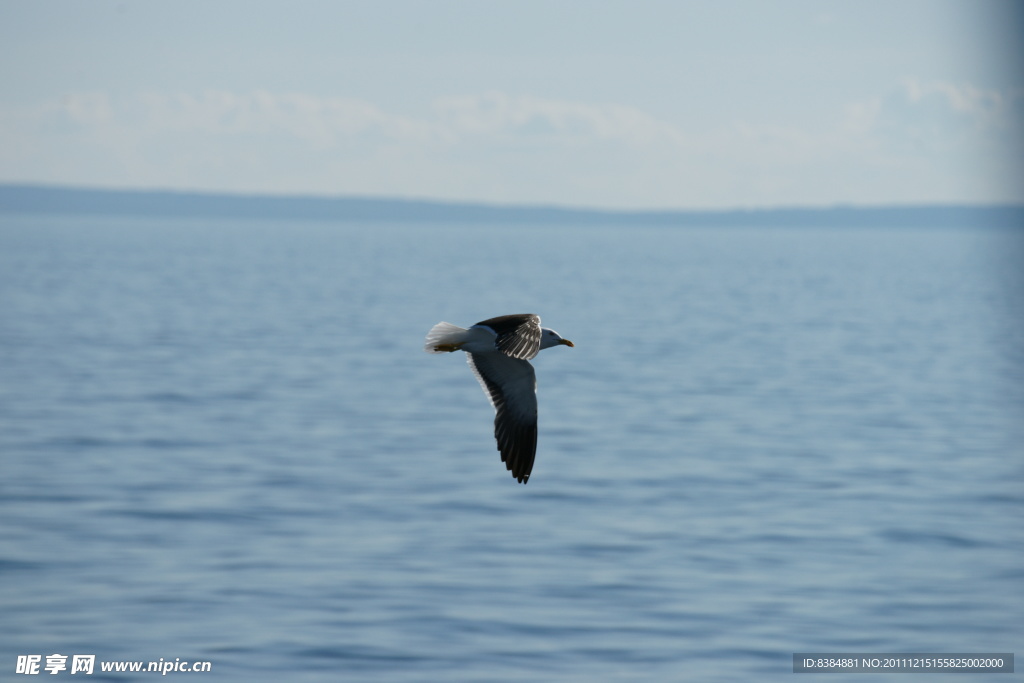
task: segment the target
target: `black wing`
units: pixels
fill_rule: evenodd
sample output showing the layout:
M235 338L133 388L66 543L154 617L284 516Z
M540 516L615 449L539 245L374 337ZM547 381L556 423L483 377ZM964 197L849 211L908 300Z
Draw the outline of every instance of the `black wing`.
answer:
M495 409L495 437L502 460L515 478L521 483L526 483L531 473L536 453L537 437L537 414L536 383L534 369L528 361L510 357L497 353L476 354L468 353L468 361Z

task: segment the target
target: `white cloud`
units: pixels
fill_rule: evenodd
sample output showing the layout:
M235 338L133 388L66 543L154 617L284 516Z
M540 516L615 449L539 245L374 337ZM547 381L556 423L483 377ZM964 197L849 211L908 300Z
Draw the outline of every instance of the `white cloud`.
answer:
M885 94L848 105L841 128L851 152L849 159L866 172L877 174L879 186L883 183L902 188L913 201L1024 201L1024 139L1022 135L1024 92L1020 89L986 89L967 84L909 80Z
M628 183L653 186L659 182L641 180L647 171L636 172L648 154L682 153L685 138L677 128L634 107L515 96L497 92L436 99L417 116L395 114L365 100L262 91L243 93L209 90L197 93L155 91L113 101L101 93L80 93L24 111L16 117L0 115L8 122L0 136L30 141L27 146L0 151L0 178L55 182L209 188L219 190L393 194L515 202L593 203L591 191L608 200L615 181L629 173Z
M399 114L362 99L260 91L149 92L126 98L111 98L101 92L76 93L32 107L0 108L0 179L51 182L261 192L347 193L626 207L732 206L920 201L1021 201L1021 156L1021 91L986 90L968 85L909 81L897 90L852 103L833 120L769 122L755 118L723 121L710 128L690 128L625 104L570 101L493 92L438 98L418 112Z
M845 126L848 131L863 133L886 127L892 127L908 130L930 127L940 134L955 134L963 130L995 132L1008 131L1019 125L1023 113L1024 88L1001 90L983 89L967 84L958 85L946 82L921 83L915 80L907 80L902 86L886 94L850 104L846 112Z
M920 105L934 99L942 100L953 111L980 118L988 118L1000 112L1008 104L1007 99L999 90L983 90L970 85L959 85L943 82L936 82L925 84L912 80L905 83L905 93L908 101L915 105Z
M324 146L340 144L348 137L372 135L392 140L419 143L486 144L488 139L507 142L511 138L544 137L547 141L568 144L615 141L633 144L682 143L684 137L677 129L635 108L616 104L596 104L554 100L526 96L514 97L501 92L438 98L429 112L419 118L393 115L366 101L336 97L323 98L297 93L276 94L264 91L242 94L220 91L206 91L199 95L187 93L148 93L138 97L146 116L145 126L154 131L189 131L222 135L283 134Z
M73 93L65 96L55 108L55 111L62 113L77 124L86 126L107 124L111 121L113 114L110 103L106 95L100 92L88 92L84 93Z
M262 91L241 94L209 89L198 96L188 93L145 93L139 99L146 113L146 126L153 131L169 130L227 135L286 135L322 146L334 145L341 138L371 132L393 138L422 139L430 135L428 127L417 121L386 113L374 105L361 100L336 97L322 98L299 93L278 94Z
M615 104L596 104L544 99L533 97L513 97L500 92L490 92L485 94L436 99L434 107L440 125L456 138L472 135L540 135L568 142L614 140L635 144L669 143L681 144L685 137L670 124L660 121L633 107Z

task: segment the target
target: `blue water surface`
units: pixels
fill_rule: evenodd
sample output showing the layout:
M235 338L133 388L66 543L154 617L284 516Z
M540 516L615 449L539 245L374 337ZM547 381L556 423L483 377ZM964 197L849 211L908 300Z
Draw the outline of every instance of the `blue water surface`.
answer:
M0 679L12 678L18 654L95 654L98 660L199 660L212 662L204 681L790 681L793 652L1024 652L1024 233L989 229L706 229L624 226L391 224L4 216L0 226ZM518 485L504 469L491 438L493 412L461 355L425 355L422 337L439 320L468 325L493 315L533 311L577 346L547 350L538 359L540 447L529 486ZM127 681L152 677L97 673L92 679ZM861 681L864 675L834 675L828 681Z

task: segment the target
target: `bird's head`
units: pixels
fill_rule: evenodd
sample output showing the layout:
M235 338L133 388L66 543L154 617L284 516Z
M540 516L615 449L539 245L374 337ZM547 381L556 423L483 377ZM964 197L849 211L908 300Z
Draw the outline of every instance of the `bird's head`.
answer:
M570 340L562 338L558 333L553 330L546 328L542 328L542 333L540 345L540 349L544 349L559 345L565 345L570 347L574 347L574 345Z

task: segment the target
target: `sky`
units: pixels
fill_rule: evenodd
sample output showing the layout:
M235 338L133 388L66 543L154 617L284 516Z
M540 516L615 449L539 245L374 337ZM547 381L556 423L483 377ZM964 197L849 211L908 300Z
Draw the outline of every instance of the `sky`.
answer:
M391 197L624 209L693 209L942 203L1024 203L1024 3L1019 0L895 0L800 1L488 0L280 0L0 0L0 182L219 192Z

